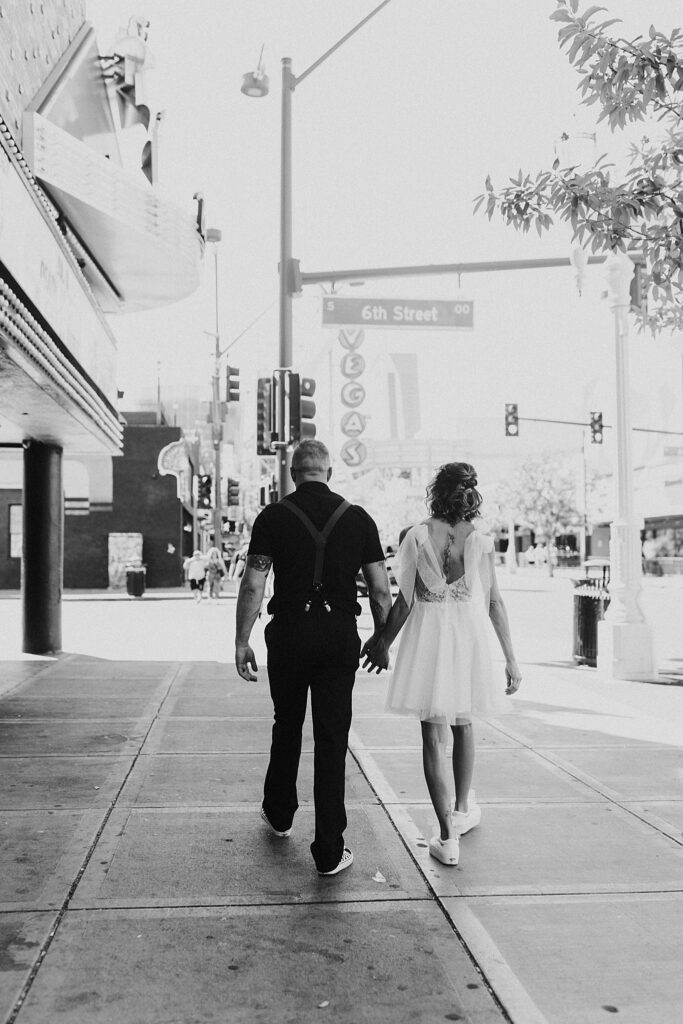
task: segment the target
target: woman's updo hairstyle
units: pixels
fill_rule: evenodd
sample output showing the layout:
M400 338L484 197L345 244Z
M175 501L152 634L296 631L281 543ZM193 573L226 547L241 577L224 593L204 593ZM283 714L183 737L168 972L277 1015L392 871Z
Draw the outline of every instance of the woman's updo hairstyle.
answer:
M479 510L482 503L482 496L477 489L477 476L473 465L459 462L442 465L429 485L427 491L427 506L432 517L444 520L452 526L461 521L469 521L481 515Z

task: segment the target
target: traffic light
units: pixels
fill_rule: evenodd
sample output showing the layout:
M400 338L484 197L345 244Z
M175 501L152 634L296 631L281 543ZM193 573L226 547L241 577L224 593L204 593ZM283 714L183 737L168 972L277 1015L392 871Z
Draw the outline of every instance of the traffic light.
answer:
M630 307L632 312L640 312L647 311L647 288L645 283L646 273L644 265L637 263L634 267L634 272L630 284Z
M316 383L314 379L302 377L292 372L289 376L289 443L294 443L315 438L316 434L316 427L313 419L316 413L316 406L312 397L315 393Z
M210 475L205 474L198 476L197 507L201 509L210 509L212 506L212 479Z
M505 406L505 437L517 437L519 433L519 428L518 405L515 403L507 403Z
M270 377L258 378L257 395L257 455L273 455L271 447L271 434L273 429L271 396L272 392L272 382Z
M231 366L226 366L226 399L227 403L235 402L239 401L240 395L240 390L239 369Z
M228 477L227 486L227 503L228 507L239 505L239 481Z
M590 412L590 420L591 442L593 444L603 444L603 418L601 412Z

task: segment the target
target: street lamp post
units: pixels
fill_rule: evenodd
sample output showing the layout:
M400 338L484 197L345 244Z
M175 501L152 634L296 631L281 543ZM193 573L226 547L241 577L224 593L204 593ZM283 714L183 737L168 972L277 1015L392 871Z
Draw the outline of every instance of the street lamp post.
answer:
M615 447L615 515L610 534L610 604L604 620L598 623L597 673L607 679L654 679L656 675L652 632L640 607L642 568L640 534L641 522L635 514L633 501L632 438L629 387L628 324L630 302L630 286L634 271L634 264L628 255L611 253L605 264L608 301L614 317L616 368L616 414L614 427Z
M296 266L292 253L292 152L291 147L292 125L292 96L296 87L384 7L392 0L383 1L350 30L299 76L295 76L292 71L290 58L282 58L281 138L280 230L278 369L292 369L293 355L292 296L299 289L295 282ZM289 469L291 465L291 452L287 443L288 439L285 429L285 402L280 402L280 421L277 425L280 446L277 450L278 466L278 488L280 497L290 492L292 487ZM268 80L260 62L257 71L244 75L241 90L248 97L259 98L268 95Z
M214 457L214 546L221 550L222 528L222 488L221 481L222 469L221 465L222 423L220 395L220 344L219 321L218 282L218 245L222 237L221 231L215 228L207 229L206 240L213 244L214 264L215 324L215 330L213 334L215 344L214 355L214 367L212 381L211 422Z

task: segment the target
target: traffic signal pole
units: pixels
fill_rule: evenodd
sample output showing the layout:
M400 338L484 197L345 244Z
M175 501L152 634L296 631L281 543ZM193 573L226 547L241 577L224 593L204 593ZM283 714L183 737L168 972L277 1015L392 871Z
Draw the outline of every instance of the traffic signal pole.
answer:
M292 96L297 80L291 71L291 58L282 59L281 153L280 253L279 276L279 369L291 369L293 356L292 287L291 273L292 255L292 155L291 146L292 124ZM290 473L291 461L291 450L286 443L276 450L278 489L280 499L294 489ZM284 438L284 411L281 415L283 422L276 425L280 439Z
M221 450L222 434L222 424L220 394L220 343L218 289L218 248L217 244L220 240L220 232L214 229L212 237L208 236L214 243L215 312L214 353L214 371L212 381L211 423L214 454L214 546L221 550L222 528Z
M212 437L214 449L214 546L221 550L222 524L221 454L222 428L221 416L220 397L219 359L220 355L219 336L216 332L215 364L213 380L212 413Z

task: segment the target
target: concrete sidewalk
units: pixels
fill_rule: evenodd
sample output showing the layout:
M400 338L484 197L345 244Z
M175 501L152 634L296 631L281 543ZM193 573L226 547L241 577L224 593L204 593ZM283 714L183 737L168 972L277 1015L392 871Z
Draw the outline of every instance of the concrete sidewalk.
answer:
M591 670L525 663L523 693L512 700L512 714L478 724L475 784L484 811L481 826L462 840L460 866L444 869L426 853L435 824L422 776L419 725L383 714L385 679L358 674L347 788L353 867L335 878L320 879L312 865L312 737L307 727L300 777L300 808L289 840L271 838L258 816L272 717L265 678L249 688L219 661L116 660L71 653L56 659L18 658L0 663L4 688L0 703L0 808L2 859L0 886L0 1020L22 1024L258 1022L513 1021L517 1024L590 1024L615 1016L630 1024L679 1024L683 1017L683 787L683 726L675 714L683 689L667 690L667 714L653 698L666 688L633 684L600 686ZM137 614L153 651L161 622L171 637L201 619L204 629L227 628L234 602L199 609L175 600L166 605L116 605L110 647Z
M2 765L0 789L3 859L0 900L2 1020L36 1024L56 1021L81 1022L317 1021L502 1020L506 1019L355 760L349 757L348 783L349 839L357 856L351 869L334 878L319 879L308 850L313 830L311 733L306 732L301 774L302 805L290 840L272 838L258 816L271 708L265 684L247 689L232 670L214 663L109 662L70 656L48 663L36 661L2 665L17 685L0 700Z

